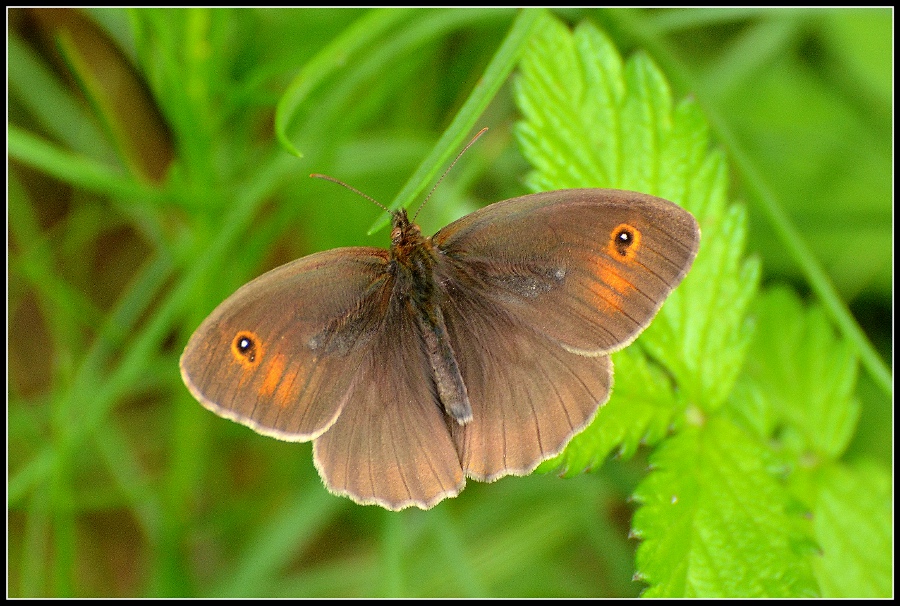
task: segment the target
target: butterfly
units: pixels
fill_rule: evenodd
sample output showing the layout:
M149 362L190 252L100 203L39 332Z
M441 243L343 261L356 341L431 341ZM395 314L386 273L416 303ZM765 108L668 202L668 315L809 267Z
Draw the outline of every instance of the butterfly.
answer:
M527 195L497 202L463 217L427 238L402 209L393 213L389 250L367 247L341 248L312 254L276 268L248 283L220 304L191 336L180 361L181 373L187 388L205 408L265 435L288 441L313 441L314 464L329 491L363 504L377 504L393 511L412 506L427 509L462 490L468 477L486 483L507 475L524 475L563 450L573 436L589 424L610 395L613 369L609 354L634 341L689 270L698 249L700 233L695 217L672 202L641 193L610 189L569 189Z

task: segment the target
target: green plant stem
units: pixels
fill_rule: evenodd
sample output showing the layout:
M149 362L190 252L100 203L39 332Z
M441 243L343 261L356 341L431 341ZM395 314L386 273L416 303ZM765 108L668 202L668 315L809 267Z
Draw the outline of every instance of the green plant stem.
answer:
M290 141L287 134L287 128L298 109L317 85L329 75L344 65L352 55L372 42L381 38L409 15L410 10L390 9L378 9L369 12L355 22L310 60L291 83L277 105L275 120L275 128L277 139L286 150L298 157L303 155Z
M806 276L812 288L843 335L856 346L863 365L875 381L887 395L891 395L893 390L891 372L877 352L868 337L860 327L847 306L837 293L829 277L783 208L752 160L724 123L707 111L711 121L743 176L759 207L765 214L784 246Z
M338 84L328 88L316 102L316 120L307 126L313 127L304 130L303 138L314 139L329 137L335 123L349 123L346 117L351 110L350 106L366 85L392 69L397 62L446 36L454 31L498 20L512 21L514 14L513 10L481 9L462 10L451 8L425 11L422 16L412 20L394 35L384 40L382 44L374 45L370 52L343 71Z
M484 110L505 82L517 63L535 27L546 13L540 9L525 9L517 16L504 40L492 58L475 87L430 153L419 166L388 207L392 209L405 208L433 181L438 171L459 148L474 126ZM369 231L369 235L384 227L390 218L382 214Z

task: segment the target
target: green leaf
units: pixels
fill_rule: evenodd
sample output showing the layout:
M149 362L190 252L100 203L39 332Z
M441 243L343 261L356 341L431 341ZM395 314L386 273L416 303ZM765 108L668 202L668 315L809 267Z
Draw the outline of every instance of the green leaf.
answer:
M692 269L681 286L672 293L657 317L638 341L657 360L666 366L676 379L683 398L709 413L716 411L727 399L741 370L752 333L746 314L759 280L760 266L755 260L742 259L746 234L746 212L743 206L734 205L726 209L721 217L711 217L702 224L703 234L699 252Z
M112 151L99 128L90 121L87 111L74 95L64 87L57 76L41 62L34 52L15 35L9 35L8 40L9 62L18 68L9 71L10 97L19 99L45 132L51 134L53 138L66 144L71 150L94 157L108 158L112 156Z
M109 167L95 160L61 148L27 131L11 125L8 136L9 156L68 183L93 191L135 199L143 202L152 203L164 197L161 191L124 175L118 170Z
M821 548L821 556L814 561L814 569L824 597L893 597L893 555L892 526L893 504L890 472L873 462L853 466L834 465L822 470L818 477L819 483L818 497L813 513L815 536Z
M813 538L820 548L820 555L812 560L822 594L829 597L885 597L890 595L892 574L891 560L892 504L888 471L874 464L850 466L835 462L844 452L856 428L861 408L854 396L859 358L849 340L839 340L820 306L805 309L796 294L784 288L775 288L760 298L756 305L757 332L750 349L740 391L752 393L758 406L748 407L736 398L731 401L728 412L764 440L774 439L785 469L797 470L789 476L791 490L812 510Z
M516 81L516 101L526 120L517 123L516 132L523 153L535 169L527 179L528 186L535 191L588 186L612 186L619 181L621 107L625 92L622 62L611 41L590 24L582 24L574 36L560 21L547 19L532 38L520 65L520 74Z
M757 304L757 335L752 344L746 367L747 378L757 384L765 395L765 401L776 424L782 431L781 437L798 455L809 452L831 461L842 454L853 434L860 411L858 402L852 397L857 377L858 359L855 348L848 341L837 339L834 330L820 307L804 310L798 297L787 289L779 288L768 292Z
M609 40L591 25L580 25L574 33L555 21L542 29L524 58L516 93L525 119L517 129L523 152L535 168L527 183L536 190L594 186L640 190L674 200L693 212L701 224L703 239L693 269L634 347L615 353L616 379L612 397L593 422L559 457L544 464L540 470L558 469L568 476L599 465L612 451L630 457L640 444L664 442L652 460L658 467L639 488L635 497L644 504L635 517L634 533L645 540L638 553L638 576L652 585L647 595L746 596L810 596L820 592L812 568L813 530L801 514L811 509L811 500L798 497L798 480L784 471L794 469L770 440L772 429L791 423L804 426L802 433L818 452L839 455L853 431L856 416L848 402L855 380L855 361L848 347L837 343L822 314L772 312L769 317L781 325L760 321L760 339L790 335L775 346L795 357L791 365L751 341L755 331L747 312L756 293L761 270L758 261L744 259L748 217L743 206L727 204L727 170L721 154L709 151L708 126L697 105L690 99L674 105L666 79L646 56L639 53L623 64ZM748 353L772 372L769 383L740 377ZM793 409L774 397L776 383L794 397ZM830 368L835 375L814 388L805 385ZM800 343L811 346L805 355L796 355ZM826 489L814 480L807 487L813 491ZM673 427L680 433L663 441ZM841 402L837 408L822 399Z
M650 459L654 469L636 490L635 497L643 506L635 513L632 534L644 540L637 552L637 578L651 584L645 596L696 596L743 597L814 596L817 591L808 557L808 544L798 528L798 518L788 513L792 505L790 493L772 478L765 463L769 458L763 444L718 415L699 426L691 426L663 443Z

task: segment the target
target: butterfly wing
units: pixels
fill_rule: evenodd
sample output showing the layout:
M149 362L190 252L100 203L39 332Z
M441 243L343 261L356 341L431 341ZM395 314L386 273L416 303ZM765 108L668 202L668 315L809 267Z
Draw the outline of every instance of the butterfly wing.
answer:
M181 374L190 391L205 407L220 415L248 426L262 434L289 441L309 441L332 426L347 401L353 368L365 355L387 307L391 280L387 272L387 252L372 248L343 248L310 255L275 269L246 284L216 308L191 337L181 358Z
M649 323L668 294L685 275L696 253L700 233L693 216L667 201L641 194L613 190L568 190L526 196L497 203L471 214L444 228L432 239L439 252L435 274L444 294L442 305L450 337L471 402L473 418L468 425L450 425L467 476L489 481L505 475L528 473L542 461L557 454L591 419L608 397L612 380L612 365L607 353L625 346Z
M614 351L630 343L651 320L671 290L680 282L690 267L699 245L699 227L692 215L671 202L641 193L604 189L577 189L533 194L496 203L464 217L438 232L433 239L450 273L467 276L492 302L571 351L588 355L598 355Z
M329 490L336 494L345 495L362 504L376 503L394 511L413 505L427 509L446 497L458 495L465 482L456 449L448 431L446 418L439 402L419 331L407 299L398 296L392 298L389 309L369 351L353 371L356 375L348 394L348 403L334 425L314 442L314 462Z

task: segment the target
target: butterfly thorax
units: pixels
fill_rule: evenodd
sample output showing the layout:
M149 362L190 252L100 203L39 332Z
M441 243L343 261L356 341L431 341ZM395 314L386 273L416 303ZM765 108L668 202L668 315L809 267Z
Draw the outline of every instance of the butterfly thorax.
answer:
M423 237L419 226L409 221L405 210L401 209L393 216L392 225L390 255L392 270L396 276L402 295L409 298L416 307L423 311L438 304L433 277L433 268L436 261L432 244L429 239Z

